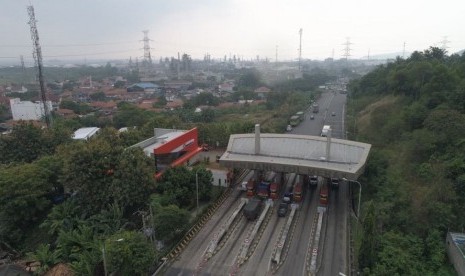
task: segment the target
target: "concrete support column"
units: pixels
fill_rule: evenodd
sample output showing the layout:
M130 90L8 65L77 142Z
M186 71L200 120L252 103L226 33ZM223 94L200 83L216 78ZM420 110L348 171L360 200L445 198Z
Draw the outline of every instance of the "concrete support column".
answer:
M255 155L259 155L260 153L260 124L255 124Z
M326 154L326 161L329 161L330 159L330 153L331 141L332 129L330 129L332 128L328 129L327 137Z

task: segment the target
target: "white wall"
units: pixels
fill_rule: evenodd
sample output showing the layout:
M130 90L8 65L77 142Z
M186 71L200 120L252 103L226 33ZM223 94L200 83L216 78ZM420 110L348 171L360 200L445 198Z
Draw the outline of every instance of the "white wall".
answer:
M10 103L13 119L14 120L40 120L45 114L42 104L39 102L37 103L29 101L22 101L18 98L10 99ZM50 111L52 110L52 105L50 101L46 101Z

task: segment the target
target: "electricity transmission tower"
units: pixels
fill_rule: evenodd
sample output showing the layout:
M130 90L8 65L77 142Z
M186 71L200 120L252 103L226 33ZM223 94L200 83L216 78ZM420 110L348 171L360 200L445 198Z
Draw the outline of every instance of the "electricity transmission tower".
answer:
M444 51L446 51L448 47L447 44L451 42L448 39L447 41L447 36L444 36L442 40L440 41L441 45L441 49Z
M29 15L29 21L31 37L33 44L33 55L35 62L40 88L40 93L41 101L43 106L45 121L48 129L50 128L52 123L51 112L47 103L46 98L46 90L43 75L43 71L42 56L41 47L39 41L39 37L37 28L36 23L37 22L35 18L34 7L31 5L26 7Z
M350 52L352 49L350 47L353 43L350 42L350 38L348 37L347 36L346 41L343 45L346 47L342 50L344 51L343 56L346 60L346 62L351 55Z

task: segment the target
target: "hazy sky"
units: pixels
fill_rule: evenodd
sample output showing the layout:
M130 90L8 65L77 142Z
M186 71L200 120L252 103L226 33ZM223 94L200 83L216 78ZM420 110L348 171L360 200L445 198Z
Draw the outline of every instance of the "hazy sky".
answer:
M195 58L203 58L205 52L216 58L235 54L244 58L267 57L274 61L276 49L278 45L278 60L289 60L298 58L299 38L299 29L303 28L302 45L302 57L310 59L323 59L331 56L334 48L334 58L341 58L346 37L350 37L352 58L358 58L386 53L401 52L405 41L407 52L426 49L430 46L442 46L441 41L447 36L449 53L465 49L465 0L444 0L440 1L424 0L281 0L38 0L33 1L44 61L55 59L134 58L143 56L143 30L149 30L152 59L158 60L162 56L176 56L177 52L190 54ZM26 6L31 2L26 0L0 0L0 62L10 61L19 64L19 56L23 55L26 63L32 63L32 46Z

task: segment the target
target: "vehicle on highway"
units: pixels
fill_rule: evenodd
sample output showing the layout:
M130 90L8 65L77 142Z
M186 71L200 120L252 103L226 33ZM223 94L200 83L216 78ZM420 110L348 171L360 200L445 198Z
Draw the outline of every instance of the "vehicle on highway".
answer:
M259 184L257 190L257 196L258 196L262 198L267 198L270 196L270 192L271 184L276 181L277 175L275 172L268 172L265 177Z
M279 205L277 213L278 217L285 217L287 213L289 208L289 204L284 202L283 202Z
M295 183L293 191L293 200L296 202L300 202L302 199L302 183L300 182L296 182L298 183Z
M243 191L247 191L247 187L248 181L244 181L241 183L240 190Z
M263 202L259 199L253 198L248 201L248 202L245 206L243 212L245 216L248 220L255 220L258 216L260 212L262 203Z
M324 125L322 130L321 135L323 137L327 137L328 133L332 130L331 129L330 125Z
M295 115L291 117L289 123L292 127L294 127L298 125L301 121L299 116Z
M313 111L312 112L314 113L318 113L319 111L319 107L317 103L314 103L312 106Z
M278 180L279 177L276 177L272 183L270 185L270 198L276 200L274 199L278 199L279 195L280 188L280 184Z
M247 186L247 197L253 197L255 193L255 189L256 183L254 179L250 179L247 183L246 188Z
M336 114L337 113L333 112L332 111L331 116L336 116Z
M310 118L312 120L314 120L314 115L311 115Z
M318 184L318 176L314 175L310 176L309 182L310 186L317 186Z
M331 178L330 183L332 188L336 189L339 188L339 179L337 178Z
M320 205L325 206L329 205L328 204L328 198L329 192L328 185L324 184L323 184L320 189L319 198L320 196Z

